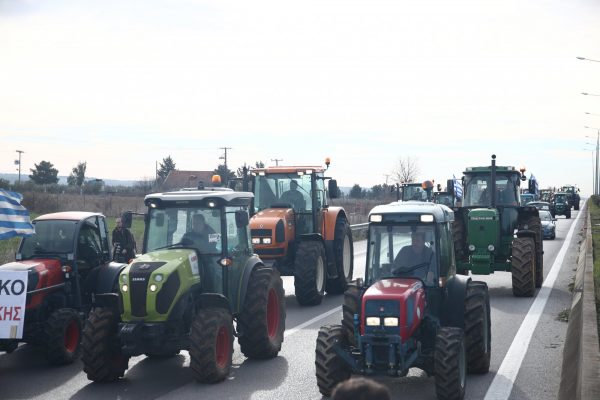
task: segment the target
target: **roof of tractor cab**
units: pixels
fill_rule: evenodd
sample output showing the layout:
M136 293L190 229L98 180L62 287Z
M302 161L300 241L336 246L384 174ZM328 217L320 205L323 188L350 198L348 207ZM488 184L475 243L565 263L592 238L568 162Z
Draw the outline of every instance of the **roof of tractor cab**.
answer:
M462 173L466 174L469 174L483 172L487 173L491 172L491 166L482 166L478 167L467 167L465 171ZM498 173L511 172L518 173L520 172L514 168L516 167L510 166L496 166L496 172Z
M238 192L223 188L221 190L185 190L150 194L146 196L144 200L145 204L150 200L156 199L162 202L198 201L213 198L218 198L224 200L227 204L232 202L249 204L254 195L250 192Z
M78 221L86 219L93 216L104 216L100 213L77 211L66 211L64 212L60 212L45 214L38 217L34 219L34 221L49 220L63 220Z
M256 174L262 172L268 174L287 173L291 173L311 171L318 173L323 173L326 169L321 166L271 166L273 167L259 168L253 168L251 172Z
M422 215L433 215L436 223L447 222L454 221L454 212L448 207L444 205L430 202L412 201L400 202L394 202L384 205L380 205L375 207L370 211L369 216L376 214L399 214Z

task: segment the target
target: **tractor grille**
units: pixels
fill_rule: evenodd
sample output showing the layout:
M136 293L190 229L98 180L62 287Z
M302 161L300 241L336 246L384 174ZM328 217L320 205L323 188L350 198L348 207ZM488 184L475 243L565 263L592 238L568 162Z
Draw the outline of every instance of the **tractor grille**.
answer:
M133 316L138 317L142 317L146 316L146 302L148 281L151 273L165 264L165 262L139 262L137 263L133 263L130 269L130 287L131 311Z
M177 272L171 274L157 295L156 302L156 310L158 313L165 314L169 309L179 289L180 285L180 281L179 276Z
M382 321L386 317L400 317L400 303L396 300L368 300L365 305L365 317L380 317ZM399 330L399 327L386 327L382 325L378 326L365 326L365 334L398 334Z
M272 230L270 229L252 229L251 232L251 236L254 237L271 237L272 235Z

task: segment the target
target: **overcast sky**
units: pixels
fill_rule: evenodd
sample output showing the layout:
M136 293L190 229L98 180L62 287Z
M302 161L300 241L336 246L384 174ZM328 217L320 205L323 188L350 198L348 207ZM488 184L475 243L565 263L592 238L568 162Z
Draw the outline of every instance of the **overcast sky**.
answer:
M22 174L44 159L53 163L61 175L68 175L78 162L87 162L87 177L136 180L154 177L155 163L170 155L180 170L212 170L220 163L221 147L227 147L230 170L260 160L270 165L272 159L284 159L280 164L322 165L325 157L331 157L330 175L342 186L360 185L366 187L385 182L401 157L417 158L420 169L419 179L447 180L472 165L488 165L492 153L497 154L499 165L526 165L543 186L575 183L587 194L592 188L593 153L597 132L583 126L600 127L600 97L580 95L584 92L600 94L600 62L576 60L576 55L600 60L600 2L593 0L527 0L303 1L81 0L0 0L0 172L15 172L16 150L23 150Z

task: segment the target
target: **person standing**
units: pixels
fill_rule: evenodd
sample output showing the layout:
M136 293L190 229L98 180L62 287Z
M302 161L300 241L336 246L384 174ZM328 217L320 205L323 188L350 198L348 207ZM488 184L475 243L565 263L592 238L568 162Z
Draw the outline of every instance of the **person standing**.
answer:
M116 218L116 226L112 233L113 256L113 260L119 262L128 262L135 257L135 252L136 244L133 236L129 229L123 227L121 218Z

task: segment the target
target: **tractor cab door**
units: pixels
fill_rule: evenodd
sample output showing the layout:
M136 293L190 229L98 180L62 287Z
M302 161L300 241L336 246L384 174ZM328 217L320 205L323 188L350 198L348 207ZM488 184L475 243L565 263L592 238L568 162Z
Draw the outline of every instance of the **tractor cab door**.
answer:
M224 293L229 300L232 307L236 307L239 303L239 294L240 283L244 275L244 269L248 267L247 262L252 255L252 248L247 215L247 208L244 206L230 206L225 208L225 220L226 228L225 247L226 251L224 255L232 260L232 264L227 268L227 272L222 277L228 281L223 284L227 289L227 293ZM246 213L246 219L242 216ZM232 310L238 312L242 310Z

